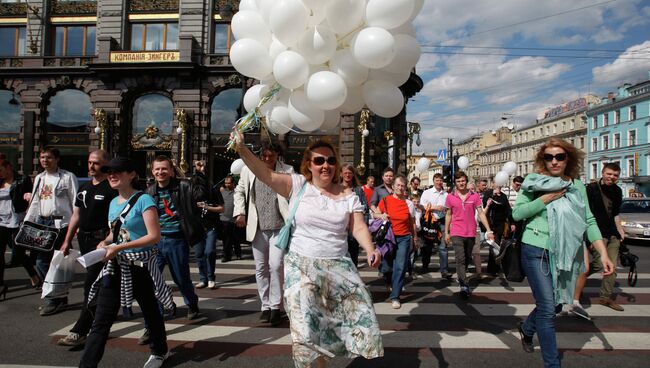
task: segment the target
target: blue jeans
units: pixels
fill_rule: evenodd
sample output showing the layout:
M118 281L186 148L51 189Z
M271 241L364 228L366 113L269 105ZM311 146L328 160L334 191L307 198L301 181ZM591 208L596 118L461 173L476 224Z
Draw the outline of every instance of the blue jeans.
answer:
M537 332L545 368L560 367L560 359L556 341L555 326L555 304L553 287L549 264L548 251L544 249L523 243L522 246L522 254L521 258L523 270L527 277L535 300L536 307L527 318L522 327L524 333L531 337Z
M218 231L215 227L207 230L206 238L194 246L195 255L196 257L199 270L199 277L200 281L206 284L210 281L215 281L216 244L218 233Z
M156 245L159 251L157 255L157 261L160 272L163 272L165 264L169 264L170 272L174 281L184 298L185 303L192 309L198 309L198 298L196 294L190 277L189 264L189 247L184 238L171 237L163 235L159 243Z
M396 236L396 251L393 259L382 259L381 271L384 275L386 282L392 284L392 290L390 294L390 300L398 300L404 285L404 281L409 259L409 255L411 250L412 236L410 235L406 235L404 236Z

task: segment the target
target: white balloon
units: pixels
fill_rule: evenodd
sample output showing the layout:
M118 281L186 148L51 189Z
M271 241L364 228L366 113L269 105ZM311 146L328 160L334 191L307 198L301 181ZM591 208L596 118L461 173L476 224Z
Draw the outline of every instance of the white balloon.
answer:
M401 112L404 105L404 98L399 88L387 82L378 80L370 80L363 84L363 96L366 104L370 110L381 117L390 118L396 116Z
M332 58L336 51L336 47L337 43L336 36L332 30L328 27L323 25L318 25L309 29L300 36L297 45L297 49L307 60L311 64L321 64L326 62Z
M264 104L259 107L259 112L260 110L261 115L266 116L276 107L278 106L282 106L283 104L279 101L275 99L271 99Z
M510 175L514 175L516 173L517 169L517 165L516 163L512 161L509 161L505 163L502 168L502 171L504 171Z
M504 171L500 171L495 175L494 180L496 185L500 186L504 186L508 185L509 177L508 173Z
M368 68L358 63L352 54L350 50L346 48L347 49L338 50L329 62L329 67L330 71L334 72L343 78L347 86L351 87L354 86L358 86L365 82L368 77Z
M285 51L289 48L288 47L282 43L274 36L272 36L272 40L269 47L269 53L270 57L274 60L281 52Z
M233 161L230 168L230 172L235 175L239 175L244 167L245 167L245 164L241 158L234 161Z
M246 92L243 98L243 104L246 111L249 112L255 109L261 100L270 90L270 86L265 84L258 84L249 88Z
M365 16L366 0L331 0L325 8L327 22L334 32L339 35L344 35L358 27L362 24Z
M312 131L318 129L324 121L324 111L316 107L309 102L304 91L300 90L296 90L292 92L288 107L291 120L296 127L304 131Z
M329 110L324 112L325 115L324 120L320 128L320 130L326 131L334 128L338 126L340 122L341 117L341 113L340 110L336 109L334 110Z
M267 23L268 24L269 22L270 14L277 0L258 0L257 3L258 10L259 12Z
M395 55L395 41L393 36L385 29L377 27L367 27L359 32L351 45L354 57L360 64L370 68L382 68L390 64Z
M302 55L294 51L284 51L276 57L273 67L273 73L278 83L284 87L290 89L294 89L303 85L309 77L309 65Z
M357 86L353 87L348 87L348 91L346 100L340 108L341 112L348 114L354 114L358 112L365 106L365 102L363 98L363 92L361 86Z
M347 96L347 87L343 79L337 74L330 71L322 71L314 74L309 78L309 82L305 90L308 100L315 106L323 110L330 110L339 108L345 101Z
M409 79L411 71L407 70L400 73L393 73L388 71L384 68L381 69L371 69L368 76L368 80L379 80L388 82L398 87L402 85Z
M314 26L322 23L326 16L325 10L325 6L326 6L329 0L303 0L303 2L308 9L310 10L310 14L308 22L309 26Z
M424 0L414 0L413 2L414 4L413 11L408 21L409 22L413 21L415 19L422 9L424 4Z
M469 166L469 158L465 156L460 156L458 159L457 163L459 168L462 170L466 170Z
M412 14L414 9L414 5L413 0L369 0L366 8L365 19L367 25L374 27L381 27L387 29L395 28L403 24L408 21Z
M285 105L278 105L273 108L266 116L267 127L272 133L279 134L284 134L288 133L291 129L293 125L289 113L289 108Z
M268 26L260 14L256 11L244 10L240 10L232 17L231 26L232 32L236 39L252 38L267 46L271 43L271 33Z
M403 34L394 35L395 45L395 56L391 62L384 69L390 72L397 73L408 71L415 67L421 55L421 49L419 44L415 38L411 36Z
M290 47L294 45L305 30L307 26L309 11L300 0L280 0L272 7L269 19L270 28L279 41Z
M416 168L420 173L427 171L431 163L431 160L425 157L421 157L416 164Z
M238 40L231 46L230 53L230 60L235 69L246 76L257 79L261 79L269 75L272 71L272 61L265 46L258 41L248 38Z
M249 10L258 12L259 10L256 0L241 0L239 4L239 11Z
M416 37L416 32L415 28L412 23L408 22L402 25L402 26L389 30L390 33L394 35L401 34L406 34L411 36Z

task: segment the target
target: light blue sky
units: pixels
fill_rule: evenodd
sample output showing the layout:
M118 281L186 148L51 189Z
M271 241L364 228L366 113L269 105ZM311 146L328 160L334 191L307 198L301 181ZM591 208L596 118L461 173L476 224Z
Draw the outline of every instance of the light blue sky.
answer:
M650 64L650 0L493 0L425 0L424 8L414 22L423 53L416 70L424 82L424 89L409 101L407 120L421 122L423 146L413 152L431 152L444 146L442 138L462 139L482 131L488 131L498 126L504 113L515 126L521 127L533 124L536 117L549 108L574 100L588 93L603 96L625 82L633 84L649 78Z

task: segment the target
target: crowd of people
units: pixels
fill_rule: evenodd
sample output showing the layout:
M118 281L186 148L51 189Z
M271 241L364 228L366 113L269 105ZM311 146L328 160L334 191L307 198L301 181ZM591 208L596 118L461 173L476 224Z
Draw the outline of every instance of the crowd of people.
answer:
M208 181L204 162L196 161L191 178L178 178L171 158L158 155L151 164L151 184L143 188L133 161L124 157L111 157L101 149L88 154L88 180L80 186L74 174L59 167L60 151L51 147L40 148L39 157L42 172L33 178L18 174L6 157L0 153L0 252L12 247L10 265L24 267L31 287L40 288L47 275L54 249L69 255L76 237L81 256L100 248L105 251L104 260L85 269L84 305L71 331L57 342L63 346L85 346L80 367L96 367L101 360L111 327L120 309L125 316L133 316L132 303L136 299L144 317L144 331L137 343L150 346L151 355L144 368L161 367L169 354L163 318L179 313L163 275L165 265L183 297L189 321L200 317L199 299L194 289L216 289L217 240L221 238L223 263L242 258L241 243L250 241L260 302L259 322L279 326L286 312L290 326L296 367L325 366L327 359L337 356L375 358L383 355L382 337L370 294L358 271L361 249L368 267L377 268L388 290L390 305L401 309L401 296L407 282L437 269L442 280L451 283L455 272L461 300L468 301L482 279L502 276L495 252L487 251L487 269L483 273L481 248L510 237L521 241L521 263L537 306L517 327L524 352L533 352L533 336L537 333L545 367L560 367L553 322L563 303L567 312L589 319L579 300L587 277L599 271L603 276L599 303L618 311L624 310L614 299L615 265L624 234L618 215L623 194L617 184L620 168L615 162L604 165L601 179L585 187L578 178L582 158L579 150L561 139L551 138L536 154L536 173L514 177L509 187L488 186L488 179L472 183L463 171L455 172L453 188L446 188L441 174L435 174L430 188L420 188L420 178L397 175L391 167L384 169L379 186L371 175L361 184L354 166L342 164L332 144L316 140L306 149L298 172L282 162L282 146L265 143L257 156L246 147L243 135L236 134L234 146L246 165L238 177L228 176L217 186ZM59 229L60 235L51 251L29 250L12 243L24 220ZM48 316L66 310L67 296L45 297L38 314ZM8 289L4 284L5 257L0 258L0 299L5 299ZM196 284L190 274L190 251L194 252L199 272ZM455 268L449 266L449 253L454 250ZM440 257L437 267L431 263L434 252Z

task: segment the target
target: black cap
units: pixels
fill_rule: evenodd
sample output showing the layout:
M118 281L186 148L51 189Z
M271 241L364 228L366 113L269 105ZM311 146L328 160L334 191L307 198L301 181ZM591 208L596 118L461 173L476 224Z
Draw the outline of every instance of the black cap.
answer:
M130 158L122 157L115 157L106 164L101 167L101 172L105 173L114 172L131 172L135 171L135 167L133 162Z

